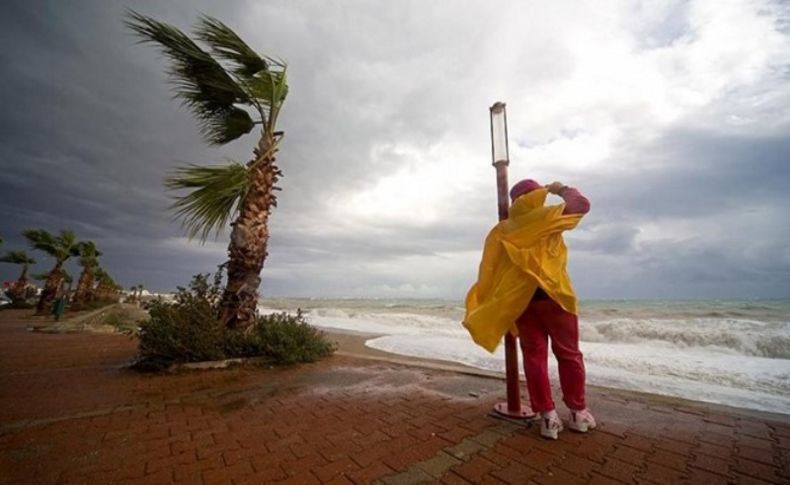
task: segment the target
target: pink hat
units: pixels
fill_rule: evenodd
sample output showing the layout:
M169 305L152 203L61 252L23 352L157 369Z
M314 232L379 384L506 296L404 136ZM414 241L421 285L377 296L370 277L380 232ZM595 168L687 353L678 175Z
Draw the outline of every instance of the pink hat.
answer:
M525 194L543 186L533 179L524 179L515 184L511 189L510 194L511 200L514 200L520 196Z

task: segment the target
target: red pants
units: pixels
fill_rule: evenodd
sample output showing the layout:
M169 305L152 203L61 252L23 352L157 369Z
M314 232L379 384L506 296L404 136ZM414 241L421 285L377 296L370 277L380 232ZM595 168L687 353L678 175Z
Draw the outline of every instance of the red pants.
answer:
M523 363L531 406L534 412L543 412L555 409L548 377L548 337L551 337L551 348L558 362L560 383L563 395L563 401L570 410L585 410L585 371L582 354L578 346L578 317L566 311L549 297L532 301L517 321L519 340L523 356Z

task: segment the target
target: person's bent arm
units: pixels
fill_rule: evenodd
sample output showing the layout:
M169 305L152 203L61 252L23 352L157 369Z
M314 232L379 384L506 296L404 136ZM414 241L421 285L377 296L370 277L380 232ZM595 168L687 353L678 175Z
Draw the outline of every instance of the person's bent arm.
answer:
M565 207L562 214L581 214L583 215L589 212L590 208L590 203L588 199L579 192L576 188L566 187L562 192L558 194L565 202Z
M555 182L547 186L550 193L552 193L562 197L565 202L565 207L562 214L581 214L583 215L589 212L590 208L590 201L575 188L566 186L559 182Z

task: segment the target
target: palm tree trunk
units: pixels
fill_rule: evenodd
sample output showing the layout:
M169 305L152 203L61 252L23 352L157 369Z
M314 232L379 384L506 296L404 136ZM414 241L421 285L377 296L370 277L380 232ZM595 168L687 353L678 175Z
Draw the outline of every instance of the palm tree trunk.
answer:
M29 266L24 263L22 271L18 279L11 287L8 293L14 303L20 302L25 299L25 295L27 284L27 275Z
M92 270L88 267L84 267L79 279L77 288L72 304L73 307L77 308L87 303L90 297L90 291L92 287L93 279Z
M36 309L36 315L48 315L51 310L59 288L62 282L63 277L62 272L62 263L59 262L49 273L44 288L41 293Z
M267 135L263 135L255 152L255 159L250 165L250 188L240 207L239 214L233 224L228 251L229 259L227 266L227 284L220 303L220 319L227 327L243 330L250 328L255 322L261 271L265 261L269 236L268 223L271 207L277 202L273 192L280 173L275 163L273 138Z

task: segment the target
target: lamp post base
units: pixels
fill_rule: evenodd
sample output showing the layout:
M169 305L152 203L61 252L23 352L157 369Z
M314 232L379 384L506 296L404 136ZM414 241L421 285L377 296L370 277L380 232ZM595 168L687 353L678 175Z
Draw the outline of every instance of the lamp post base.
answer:
M536 413L533 412L530 407L521 405L519 409L513 410L508 409L508 402L501 402L494 405L493 412L498 415L512 419L530 420L536 418Z

